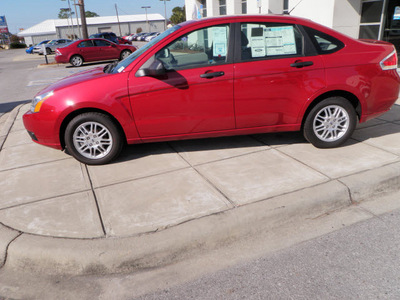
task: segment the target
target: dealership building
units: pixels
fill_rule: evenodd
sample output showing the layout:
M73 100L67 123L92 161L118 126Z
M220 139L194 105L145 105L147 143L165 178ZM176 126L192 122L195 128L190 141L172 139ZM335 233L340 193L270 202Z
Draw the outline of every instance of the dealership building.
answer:
M132 33L136 33L139 28L141 28L143 32L159 32L164 31L165 19L161 14L141 14L139 15L127 15L99 17L86 18L88 33L89 35L102 32L113 32L119 36L124 36ZM63 38L82 38L80 19L73 18L71 19L54 19L46 20L40 23L18 33L17 36L24 37L26 45L36 44L44 40Z
M304 17L348 35L354 38L377 39L388 41L394 44L399 52L400 48L400 0L185 0L186 14L188 20L212 16L242 14L281 14L285 13L294 16Z

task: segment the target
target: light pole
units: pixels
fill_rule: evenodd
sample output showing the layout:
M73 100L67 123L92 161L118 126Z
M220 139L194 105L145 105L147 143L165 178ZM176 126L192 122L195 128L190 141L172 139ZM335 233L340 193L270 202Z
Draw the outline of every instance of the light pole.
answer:
M165 12L164 16L165 14L165 19L164 30L166 30L167 26L167 21L166 6L166 1L171 1L169 0L161 0L159 1L164 1L164 14Z
M150 6L144 6L140 7L145 9L146 18L146 21L148 29L148 32L150 32L149 24L147 14L147 9L152 7Z

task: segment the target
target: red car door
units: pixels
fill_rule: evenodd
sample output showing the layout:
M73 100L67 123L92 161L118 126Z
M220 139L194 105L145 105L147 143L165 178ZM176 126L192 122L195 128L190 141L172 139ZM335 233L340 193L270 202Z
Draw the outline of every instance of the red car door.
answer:
M153 77L147 76L138 77L131 72L129 80L129 90L132 108L137 128L141 138L174 135L182 135L194 133L233 129L235 126L233 100L233 65L229 63L228 50L229 25L208 27L185 34L155 54L150 60L154 58L162 62L167 71L165 75Z
M85 62L98 60L98 52L99 52L97 47L95 47L92 40L84 40L77 45L77 50L79 55L81 55Z
M96 39L98 40L95 40L95 44L98 50L99 58L99 60L115 59L119 58L119 51L118 47L114 44L108 41L100 39Z
M304 56L304 39L299 29L294 25L289 24L265 23L258 24L254 23L241 23L241 51L239 61L235 66L235 76L234 85L236 122L237 128L245 128L267 126L291 126L299 123L299 114L305 103L315 92L325 87L324 68L322 60L318 55Z

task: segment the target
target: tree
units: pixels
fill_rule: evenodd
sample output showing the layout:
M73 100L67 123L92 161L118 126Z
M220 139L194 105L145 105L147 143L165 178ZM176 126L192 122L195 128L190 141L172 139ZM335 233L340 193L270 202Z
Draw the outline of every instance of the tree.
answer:
M182 7L174 7L172 10L172 14L170 18L170 20L173 24L177 24L186 21L185 7L184 6Z
M74 15L74 12L70 12L70 9L68 8L61 8L59 14L58 13L58 18L63 19L65 19L69 18ZM85 16L88 17L99 17L99 15L97 13L89 11L85 11Z
M99 17L99 15L97 13L89 11L85 11L85 16L88 17Z
M60 11L58 15L58 18L63 19L68 19L72 14L73 16L74 12L70 12L70 9L68 8L60 8Z

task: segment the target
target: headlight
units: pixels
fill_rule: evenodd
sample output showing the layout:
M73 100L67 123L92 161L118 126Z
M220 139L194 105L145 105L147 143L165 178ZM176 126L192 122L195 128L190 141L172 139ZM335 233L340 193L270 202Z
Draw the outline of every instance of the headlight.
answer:
M32 101L31 105L31 109L30 109L32 113L34 113L39 112L42 105L44 101L50 97L54 94L54 91L51 91L46 93L35 97Z

